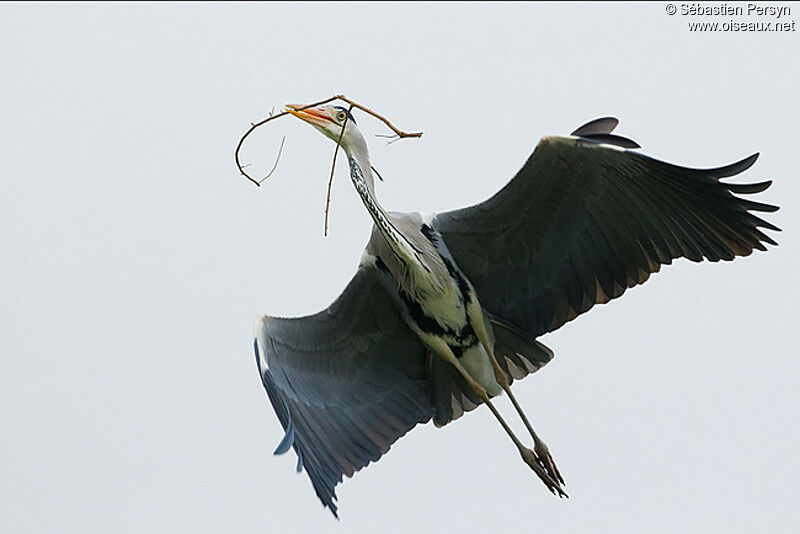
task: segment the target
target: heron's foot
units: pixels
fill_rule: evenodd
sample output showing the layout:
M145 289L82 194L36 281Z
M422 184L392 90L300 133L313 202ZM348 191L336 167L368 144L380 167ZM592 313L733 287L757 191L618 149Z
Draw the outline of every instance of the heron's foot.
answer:
M548 472L540 458L536 454L534 451L523 446L520 450L522 458L525 462L531 468L550 491L559 497L569 497L562 489L558 480L554 479Z
M565 482L554 462L550 454L547 446L540 440L536 440L534 448L534 452L542 466L547 472L550 477L564 486Z

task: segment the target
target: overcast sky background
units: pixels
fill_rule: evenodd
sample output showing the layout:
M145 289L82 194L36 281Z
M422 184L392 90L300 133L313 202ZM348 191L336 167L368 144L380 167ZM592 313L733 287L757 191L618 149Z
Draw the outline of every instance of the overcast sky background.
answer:
M0 531L7 532L471 532L794 532L800 520L797 504L799 471L798 248L798 33L689 33L687 17L666 15L664 3L603 5L2 5L0 9L0 165L3 175L0 199L0 341ZM480 409L447 428L420 427L398 442L386 457L338 487L341 523L319 504L307 476L294 474L294 455L271 456L283 433L263 390L252 355L252 325L257 314L304 315L325 307L340 293L357 266L371 223L339 160L328 239L322 236L325 189L334 144L290 116L253 135L241 154L258 174L270 169L282 134L288 137L278 171L260 190L237 175L232 150L249 123L287 102L311 102L339 91L384 113L402 128L424 130L423 138L384 145L382 125L358 113L359 126L370 136L373 162L386 179L377 191L387 210L440 211L479 202L506 184L543 134L564 133L597 116L619 116L619 133L637 140L648 154L677 164L706 167L730 163L758 150L763 155L744 180L775 179L775 185L757 199L783 206L768 218L783 228L777 248L732 263L699 265L681 260L638 288L541 339L556 351L553 363L515 388L567 480L568 501L555 499L523 463L487 410ZM690 19L725 22L728 17Z

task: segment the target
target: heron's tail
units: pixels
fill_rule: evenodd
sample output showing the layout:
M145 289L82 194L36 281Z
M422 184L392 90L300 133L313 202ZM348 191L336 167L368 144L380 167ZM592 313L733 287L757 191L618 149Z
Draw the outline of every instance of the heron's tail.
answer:
M484 309L483 313L488 318L495 336L495 344L494 351L500 365L506 373L510 381L523 378L529 374L536 372L553 358L554 354L552 350L540 342L527 336L524 332L515 326L491 314Z

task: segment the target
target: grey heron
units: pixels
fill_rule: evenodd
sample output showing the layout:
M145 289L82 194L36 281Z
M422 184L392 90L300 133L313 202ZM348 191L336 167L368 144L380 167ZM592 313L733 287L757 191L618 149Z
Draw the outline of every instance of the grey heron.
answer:
M550 453L512 393L511 384L546 365L554 356L537 338L650 278L661 266L683 256L694 262L728 260L777 244L760 229L780 229L750 212L772 212L779 208L738 196L763 192L772 182L737 184L720 181L747 170L757 159L758 153L727 166L701 170L672 165L633 151L637 143L611 133L619 121L609 117L589 122L568 136L545 136L512 180L490 199L471 207L430 215L387 212L377 200L367 144L348 108L330 105L311 108L287 105L287 110L341 145L348 159L351 180L375 224L356 273L334 304L317 314L298 318L259 317L256 322L254 348L262 382L285 433L275 453L296 452L298 472L305 468L319 499L337 517L335 486L387 452L393 443L417 425L432 420L440 427L485 403L528 465L552 493L564 497L564 481ZM490 400L505 391L532 440L531 449L516 435Z

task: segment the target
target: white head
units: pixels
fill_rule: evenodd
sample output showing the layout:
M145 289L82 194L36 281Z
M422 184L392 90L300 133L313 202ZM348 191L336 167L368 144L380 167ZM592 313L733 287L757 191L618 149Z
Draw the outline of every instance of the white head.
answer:
M302 105L286 105L286 111L312 125L327 137L335 142L339 141L341 134L341 146L349 155L354 156L358 155L367 156L367 147L365 139L357 127L355 120L345 107L330 105L301 109ZM342 125L347 119L344 134L342 134Z

